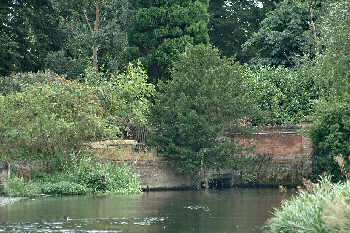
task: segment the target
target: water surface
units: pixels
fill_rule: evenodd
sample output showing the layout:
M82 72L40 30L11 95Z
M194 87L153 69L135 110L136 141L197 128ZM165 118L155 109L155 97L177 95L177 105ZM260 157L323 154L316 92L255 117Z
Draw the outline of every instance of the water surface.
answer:
M22 201L9 206L0 207L0 232L18 232L29 233L34 232L81 233L86 232L103 233L259 233L266 221L271 215L273 208L279 207L282 201L290 197L292 193L281 193L275 189L234 189L222 191L194 192L190 191L178 192L153 192L130 196L76 197L50 198Z

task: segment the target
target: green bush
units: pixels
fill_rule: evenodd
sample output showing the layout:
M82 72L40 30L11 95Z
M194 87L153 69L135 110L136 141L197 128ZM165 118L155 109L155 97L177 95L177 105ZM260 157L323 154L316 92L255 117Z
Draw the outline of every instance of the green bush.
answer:
M86 194L88 191L88 189L82 185L73 182L65 181L61 181L57 183L43 183L41 186L41 191L43 194L54 195L79 195Z
M300 193L299 195L284 203L283 202L282 208L275 210L274 215L266 229L266 233L343 233L350 232L350 182L343 184L332 184L327 178L320 182L320 187L311 193L305 192Z
M240 150L238 146L225 137L225 130L230 130L237 132L240 127L240 121L251 114L254 106L247 96L247 88L243 83L243 66L221 57L217 49L203 46L198 46L187 50L181 57L179 61L175 62L170 81L160 85L154 108L152 117L155 128L154 138L162 154L178 162L182 170L191 173L196 173L203 168L221 168L225 166L229 166Z
M42 85L51 84L49 85L58 84L63 84L67 82L63 77L49 71L44 71L46 72L31 73L33 72L25 73L19 73L13 74L9 76L0 77L0 95L7 95L16 92L20 92L33 85Z
M93 192L100 192L123 193L132 193L140 191L140 183L138 178L128 167L124 166L120 166L110 163L102 163L90 157L82 157L82 158L73 160L64 170L71 179L71 180L84 186L91 190Z
M13 178L10 178L6 186L4 191L5 195L12 197L31 197L38 196L41 192L40 186L36 183L31 182L27 183L22 180L21 179L16 177L11 177Z
M314 80L312 75L310 74L311 70L307 67L303 67L298 70L292 70L285 68L267 68L269 67L254 69L247 67L245 80L250 90L250 93L256 102L262 114L253 117L254 124L261 125L292 125L297 124L308 119L312 112L320 97L320 91Z
M327 13L320 19L319 26L321 33L321 38L320 42L324 47L323 53L316 59L314 71L315 78L322 91L322 100L315 113L313 119L313 126L311 130L311 137L315 146L316 164L316 173L321 174L325 172L332 174L335 181L343 178L340 171L339 167L333 159L337 156L342 156L345 160L345 169L349 167L350 145L349 147L350 137L350 88L349 84L350 70L350 55L349 51L350 41L349 33L350 27L350 2L342 0L340 1L334 1L327 10Z
M316 174L320 175L325 172L329 173L334 176L333 180L339 180L343 178L338 165L335 160L335 156L343 156L347 164L345 164L347 169L349 165L350 147L350 95L345 95L341 97L336 97L331 100L322 102L318 107L314 115L313 124L310 133L315 148L316 162Z
M320 30L321 38L319 42L322 46L323 50L321 55L316 59L317 75L317 80L323 91L323 95L327 97L332 97L336 95L341 95L345 92L349 93L350 91L349 79L350 75L350 49L349 51L350 41L349 33L350 29L350 2L346 0L341 0L337 1L332 1L333 3L328 7L327 12L321 18L318 26Z
M73 150L79 148L83 142L105 139L105 138L112 139L119 136L119 131L117 127L113 127L109 122L104 109L94 90L77 83L70 83L66 85L50 85L32 86L27 88L22 92L13 93L6 96L0 96L0 150L5 154L12 158L19 155L31 156L37 154L52 155L62 152Z
M108 114L110 122L116 126L123 126L127 124L147 125L147 116L149 115L151 104L150 99L155 95L155 89L153 85L146 82L148 78L146 72L139 62L137 65L130 64L125 72L117 74L112 74L106 78L103 74L96 72L94 68L91 67L85 70L86 83L90 88L94 89L103 107Z
M43 173L34 177L32 181L26 182L16 177L12 177L5 189L5 195L19 197L28 197L37 196L41 194L54 195L80 195L90 193L113 193L118 194L137 193L141 191L140 180L132 170L126 166L122 165L118 165L111 163L103 163L85 154L84 156L61 159L61 164L58 172L51 174L45 174Z
M147 75L140 65L130 65L126 72L105 77L91 69L86 71L86 83L81 83L66 80L56 74L48 72L28 73L18 74L0 79L0 152L12 159L19 156L29 158L36 155L51 156L59 153L64 154L78 150L82 143L92 141L119 138L126 125L146 125L149 111L151 104L149 100L154 95L154 86L146 83Z

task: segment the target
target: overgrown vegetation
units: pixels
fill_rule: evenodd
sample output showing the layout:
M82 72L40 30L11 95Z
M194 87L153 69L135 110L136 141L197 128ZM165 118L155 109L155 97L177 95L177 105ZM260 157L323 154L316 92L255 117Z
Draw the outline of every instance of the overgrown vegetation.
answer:
M317 105L320 98L320 89L314 80L314 76L310 75L310 71L308 67L303 67L298 70L291 70L283 67L275 68L268 67L252 68L247 67L245 75L247 84L252 98L254 99L261 114L252 117L253 124L258 126L265 125L275 126L276 125L295 125L309 120L310 116L313 112L314 107Z
M147 77L141 67L131 65L125 73L111 76L109 80L101 80L91 74L87 74L88 84L78 83L74 81L68 81L51 73L25 74L5 78L8 82L3 87L4 95L0 96L0 116L2 120L0 124L0 151L11 159L20 157L29 159L35 155L52 156L64 152L77 151L84 142L120 138L126 124L146 124L146 117L148 113L150 104L147 98L153 95L153 86L145 82Z
M270 221L268 226L265 232L272 233L344 233L350 231L350 183L348 182L341 184L332 184L329 178L324 178L313 192L303 192L298 195L287 202L283 203L282 208L275 211L274 216Z
M118 194L137 193L141 191L139 180L137 176L127 166L121 165L119 166L115 164L106 162L104 163L86 155L82 156L71 155L69 158L61 159L53 174L42 173L35 176L29 181L25 181L15 176L10 179L5 189L5 194L12 197L30 197L42 195L77 195L99 193L109 193Z
M225 58L221 58L218 50L208 47L198 46L189 49L182 55L180 60L174 64L171 80L161 84L156 100L153 113L153 121L156 128L155 136L156 142L160 147L161 153L179 163L181 168L186 171L195 174L202 169L228 167L239 150L239 147L226 137L225 131L231 129L237 131L240 126L240 120L250 115L254 109L250 99L243 81L243 67Z
M326 172L332 174L335 181L344 179L335 158L338 156L344 156L346 163L346 169L349 166L348 161L349 161L350 149L349 143L350 139L350 99L348 95L340 97L337 97L330 101L324 102L319 106L314 118L314 123L311 129L311 135L312 139L315 144L315 153L317 154L316 161L316 174L320 175Z
M149 98L154 94L154 86L146 83L147 77L146 73L140 65L131 65L122 73L105 76L93 69L87 69L84 82L70 81L51 72L28 73L11 75L1 79L0 112L0 151L1 159L12 162L19 160L46 160L51 161L59 158L66 166L55 167L53 174L49 173L28 182L15 177L11 178L6 189L6 194L10 196L36 196L41 194L58 195L74 195L99 192L118 193L140 192L139 181L130 169L96 161L69 157L71 153L75 154L81 150L84 143L107 139L118 139L123 137L124 129L127 125L147 126L147 118L150 108Z
M313 116L313 124L311 132L311 136L315 145L315 151L317 163L317 174L325 172L332 174L335 181L341 179L340 172L334 161L335 156L343 156L346 162L345 166L349 167L349 141L350 137L349 126L349 90L350 65L349 61L350 57L349 49L350 39L349 35L350 27L350 3L347 1L340 1L331 5L328 14L323 17L320 26L322 34L321 42L325 47L323 54L317 59L315 67L318 84L321 88L322 92L322 99Z
M0 2L0 114L0 154L4 160L45 158L49 159L61 157L70 162L68 154L79 152L84 142L107 139L124 138L126 129L138 126L152 129L161 154L176 161L182 170L197 173L206 169L237 165L234 157L242 150L227 138L227 133L240 133L243 127L281 126L302 124L305 120L312 123L311 136L315 145L315 155L318 175L324 172L332 174L334 180L344 179L334 160L340 156L344 159L344 170L349 166L349 88L350 2L343 0L286 0L234 1L183 0L161 1L120 0L104 1L97 0L57 1L7 1ZM86 175L92 173L89 169L73 176L91 180L82 183L66 175L54 182L45 182L46 188L36 181L26 185L14 178L9 185L22 194L31 185L40 192L68 194L115 190L100 174ZM109 174L104 165L95 165L103 167L93 167ZM117 187L124 187L121 182Z

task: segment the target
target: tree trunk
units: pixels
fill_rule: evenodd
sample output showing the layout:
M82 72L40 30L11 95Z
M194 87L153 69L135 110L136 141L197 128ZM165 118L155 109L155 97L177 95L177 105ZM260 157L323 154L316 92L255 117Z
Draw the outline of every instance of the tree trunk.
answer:
M93 66L97 72L99 70L98 61L98 55L97 57L98 53L98 49L97 46L94 46L93 49Z
M317 40L317 31L316 24L314 20L315 15L314 11L316 6L316 2L314 1L313 1L309 3L309 7L310 21L310 28L315 44ZM316 45L313 52L317 53L317 47Z
M95 9L95 22L93 32L96 39L96 37L99 32L100 28L100 16L101 18L100 11L100 6L98 2L96 2ZM93 65L97 72L99 70L98 59L98 46L96 42L93 47Z
M7 162L7 179L10 179L11 173L11 166L9 162Z

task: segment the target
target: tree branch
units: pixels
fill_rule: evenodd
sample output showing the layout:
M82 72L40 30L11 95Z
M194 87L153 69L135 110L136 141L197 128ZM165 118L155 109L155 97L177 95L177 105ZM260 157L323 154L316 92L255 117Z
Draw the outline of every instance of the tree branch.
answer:
M90 24L88 17L86 13L86 10L83 10L84 16L87 24L91 32L93 32L92 26Z

